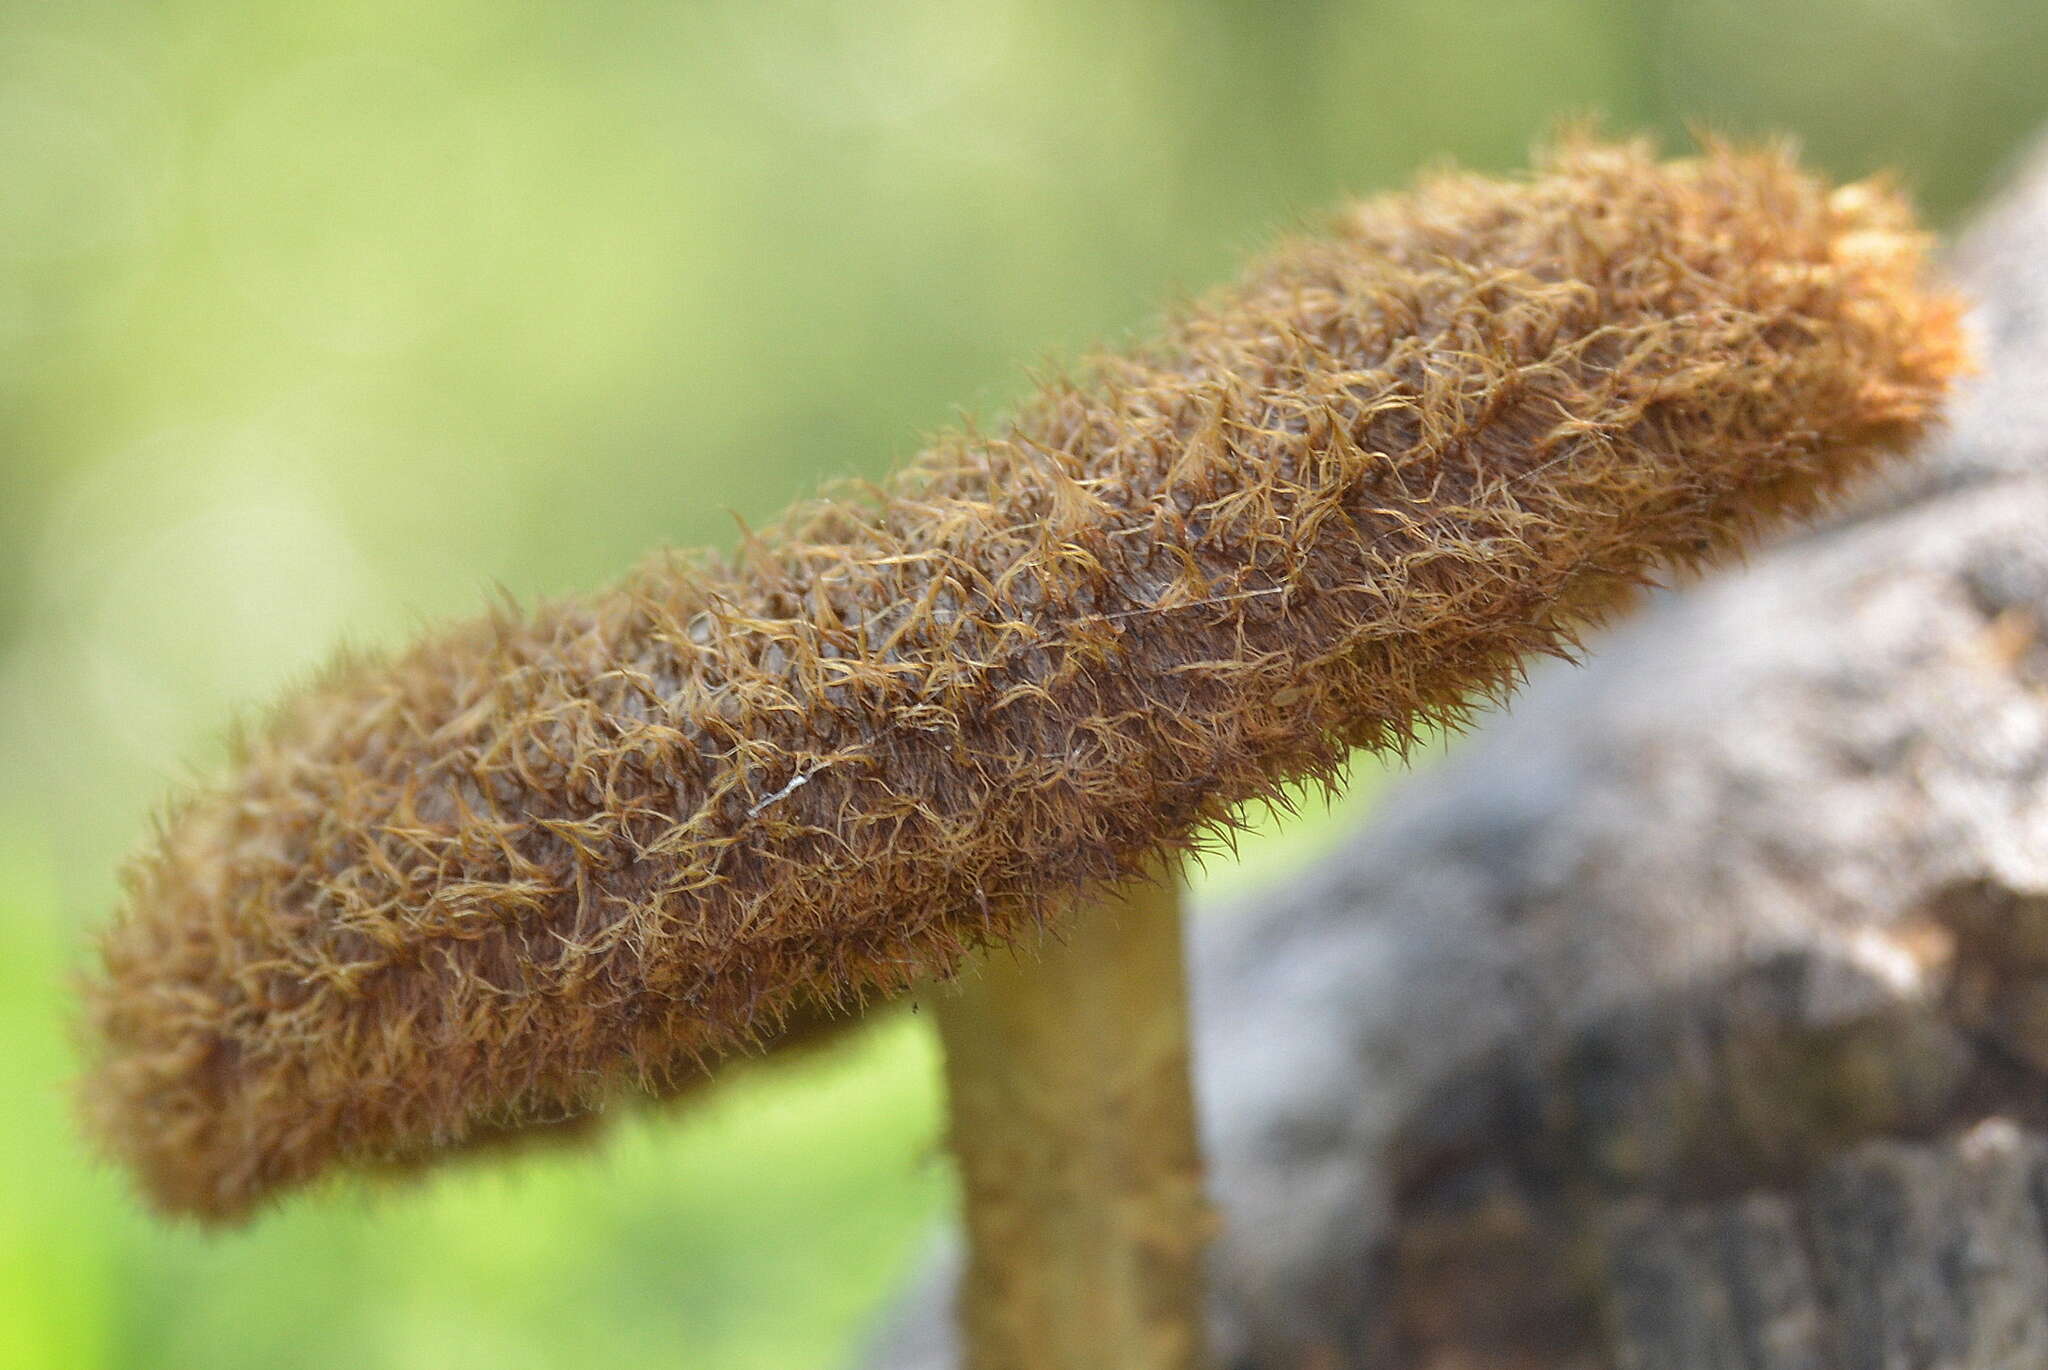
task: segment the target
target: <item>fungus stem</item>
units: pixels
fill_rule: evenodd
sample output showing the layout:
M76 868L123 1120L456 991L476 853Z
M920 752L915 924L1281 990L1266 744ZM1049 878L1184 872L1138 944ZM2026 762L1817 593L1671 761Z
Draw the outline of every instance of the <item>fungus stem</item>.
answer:
M969 1370L1201 1370L1205 1366L1202 1263L1213 1222L1204 1197L1192 1093L1178 870L1115 888L1081 910L1037 954L997 951L935 996L950 1100L951 1139L965 1198L968 1262L960 1299Z

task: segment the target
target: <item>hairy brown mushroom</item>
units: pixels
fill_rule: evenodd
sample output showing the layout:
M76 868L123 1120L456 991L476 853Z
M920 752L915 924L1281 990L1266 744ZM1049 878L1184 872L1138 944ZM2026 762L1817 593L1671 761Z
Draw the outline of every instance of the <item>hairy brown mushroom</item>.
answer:
M1287 244L1137 353L1096 359L1082 380L1050 386L996 431L943 436L886 486L804 505L729 558L661 554L606 593L445 628L392 657L344 659L242 744L227 782L180 801L138 858L88 990L87 1126L163 1210L224 1222L335 1166L393 1164L597 1107L622 1088L668 1088L790 1020L954 974L975 950L1024 944L1038 959L989 958L943 1011L974 1254L968 1309L979 1365L1194 1365L1201 1211L1171 902L1129 884L1085 918L1066 915L1078 895L1159 870L1240 805L1303 779L1333 783L1350 747L1394 747L1509 687L1528 653L1555 651L1659 568L1717 555L1771 519L1802 513L1923 427L1959 362L1955 304L1922 280L1924 241L1883 186L1827 191L1781 152L1725 149L1662 165L1642 146L1571 141L1518 181L1451 175L1343 211L1325 235Z

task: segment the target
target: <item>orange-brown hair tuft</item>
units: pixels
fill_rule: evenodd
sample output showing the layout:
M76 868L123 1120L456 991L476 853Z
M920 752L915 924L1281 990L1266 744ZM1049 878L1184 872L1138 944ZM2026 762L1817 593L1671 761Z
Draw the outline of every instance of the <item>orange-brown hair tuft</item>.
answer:
M294 697L243 747L226 783L182 800L138 858L88 991L87 1125L163 1209L225 1221L338 1163L395 1164L594 1108L622 1086L666 1087L778 1027L951 971L970 948L1012 940L1083 886L1124 876L1291 780L1333 777L1349 747L1393 747L1510 686L1527 654L1554 650L1660 567L1708 559L1770 520L1804 512L1926 425L1960 359L1956 304L1922 279L1926 245L1897 196L1875 184L1830 193L1780 153L1711 146L1697 159L1659 164L1645 147L1573 139L1516 182L1452 174L1342 212L1326 235L1287 243L1140 353L1097 359L1082 382L1051 385L990 436L943 436L884 488L801 506L732 561L663 553L599 596L452 626L387 659L349 662Z

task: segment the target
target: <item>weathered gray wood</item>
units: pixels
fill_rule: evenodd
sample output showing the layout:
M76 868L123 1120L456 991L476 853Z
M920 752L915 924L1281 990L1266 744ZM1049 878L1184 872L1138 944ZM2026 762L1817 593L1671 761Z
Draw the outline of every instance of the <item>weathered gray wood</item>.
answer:
M1648 1204L1619 1205L1608 1217L1606 1269L1611 1324L1607 1330L1620 1370L1817 1370L1826 1363L1823 1336L1825 1316L1792 1204L1773 1196L1753 1195L1740 1200L1676 1212Z
M2042 1145L2003 1120L1991 1120L1937 1147L1920 1147L1885 1141L1869 1142L1825 1169L1810 1189L1808 1204L1818 1263L1837 1311L1841 1362L1855 1368L1977 1366L2019 1369L2048 1364L2048 1258L2035 1198L2043 1157Z
M1616 1364L1626 1370L1822 1370L1937 1370L1951 1366L2035 1370L2048 1354L2048 1255L2041 1203L2048 1147L2005 1119L1992 1119L1932 1145L1873 1138L1830 1161L1788 1197L1762 1196L1674 1209L1636 1202L1608 1215L1605 1289L1610 1316L1607 1333Z
M1225 1234L1216 1251L1216 1323L1231 1366L1467 1370L2041 1370L2048 1354L2048 924L2048 151L1955 254L1978 294L1988 370L1963 399L1952 432L1883 489L1734 573L1669 596L1601 641L1591 666L1549 670L1447 761L1397 788L1368 829L1284 889L1197 921L1195 983L1199 1090ZM891 1321L871 1363L901 1370L950 1365L943 1261Z

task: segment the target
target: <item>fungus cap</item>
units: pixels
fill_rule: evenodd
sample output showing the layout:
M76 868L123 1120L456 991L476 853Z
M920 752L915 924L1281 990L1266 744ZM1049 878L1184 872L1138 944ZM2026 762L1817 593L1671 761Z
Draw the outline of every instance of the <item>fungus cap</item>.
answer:
M1449 173L1347 210L1172 322L1159 342L1049 386L993 432L943 435L885 486L804 504L728 558L662 553L596 596L457 623L389 656L343 659L244 741L224 782L177 801L139 856L87 987L87 1127L163 1210L226 1221L338 1164L389 1166L592 1110L623 1088L671 1089L780 1028L951 972L971 948L1015 941L1079 890L1195 842L1242 803L1304 778L1332 782L1350 747L1394 747L1509 687L1529 653L1554 652L1662 566L1701 562L1773 519L1805 511L1922 429L1959 362L1956 304L1922 279L1926 245L1897 196L1879 184L1830 192L1779 151L1711 146L1691 161L1575 139L1516 181Z

